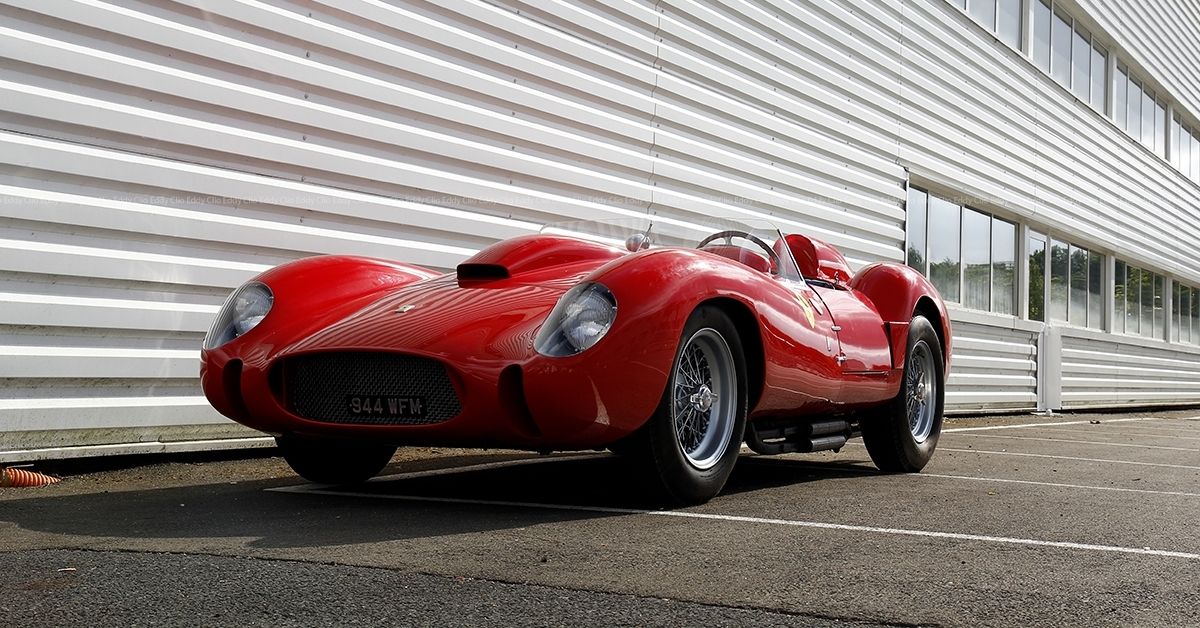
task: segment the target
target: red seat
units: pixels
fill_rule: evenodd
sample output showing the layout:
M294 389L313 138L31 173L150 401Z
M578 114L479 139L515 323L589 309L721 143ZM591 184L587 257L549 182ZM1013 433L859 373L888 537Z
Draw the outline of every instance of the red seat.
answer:
M716 254L741 263L761 272L769 273L771 269L771 265L770 261L766 256L742 247L731 245L710 244L701 249L707 252Z
M852 276L849 265L842 254L830 245L822 241L798 234L789 234L785 238L802 275L806 278L826 281L838 285L844 285Z

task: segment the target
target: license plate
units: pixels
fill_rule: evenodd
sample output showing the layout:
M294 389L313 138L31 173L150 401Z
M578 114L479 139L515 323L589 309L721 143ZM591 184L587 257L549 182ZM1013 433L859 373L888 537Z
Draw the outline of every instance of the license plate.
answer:
M409 396L351 395L347 397L347 409L352 416L364 416L409 419L419 419L425 417L427 410L427 403L423 397Z

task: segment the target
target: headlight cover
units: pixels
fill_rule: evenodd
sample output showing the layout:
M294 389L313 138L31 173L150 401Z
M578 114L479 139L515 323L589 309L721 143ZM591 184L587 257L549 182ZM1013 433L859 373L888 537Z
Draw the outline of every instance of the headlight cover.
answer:
M204 348L210 350L221 346L248 332L260 323L271 309L274 299L273 293L266 285L259 282L251 282L242 286L229 297L222 307L205 339Z
M559 301L543 325L535 341L535 349L541 354L552 357L564 357L578 354L592 347L603 338L615 321L617 306L615 298L608 288L598 283L583 283L571 289Z

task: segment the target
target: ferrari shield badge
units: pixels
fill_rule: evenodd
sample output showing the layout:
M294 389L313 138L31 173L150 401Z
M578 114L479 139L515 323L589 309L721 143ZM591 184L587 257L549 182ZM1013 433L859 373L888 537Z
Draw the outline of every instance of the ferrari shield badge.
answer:
M814 306L807 296L807 295L802 292L797 290L794 293L798 301L810 327L815 327L815 311Z

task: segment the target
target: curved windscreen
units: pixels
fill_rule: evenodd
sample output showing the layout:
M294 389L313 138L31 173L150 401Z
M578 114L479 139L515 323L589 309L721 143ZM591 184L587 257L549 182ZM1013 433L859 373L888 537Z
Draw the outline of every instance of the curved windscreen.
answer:
M654 216L619 219L560 222L549 224L542 228L541 233L565 235L603 243L631 252L666 247L699 249L734 260L765 273L795 281L801 281L799 270L783 235L778 228L766 221L716 218L709 218L701 222L690 222Z

